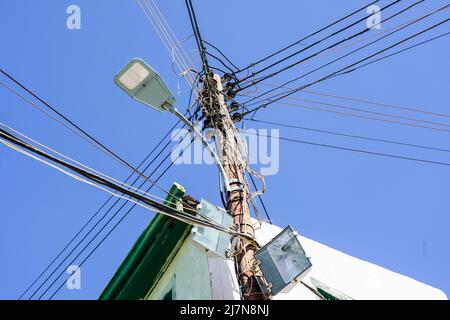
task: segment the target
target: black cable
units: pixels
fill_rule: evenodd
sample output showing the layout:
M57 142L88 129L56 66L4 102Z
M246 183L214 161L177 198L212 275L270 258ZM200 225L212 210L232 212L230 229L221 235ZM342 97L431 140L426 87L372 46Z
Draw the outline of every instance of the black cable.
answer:
M297 77L286 82L279 86L262 93L261 94L250 99L244 102L244 105L252 101L262 97L283 87L291 83L301 79L332 64L341 60L361 50L366 48L371 45L380 41L418 22L429 17L430 16L448 8L450 6L448 5L440 8L430 13L408 23L398 29L391 32L378 39L375 40L367 44L363 45L356 49L340 57L335 59L312 70ZM273 98L283 94L284 93L280 93L271 97Z
M81 267L92 255L100 246L110 235L124 220L131 212L137 205L138 204L133 204L132 206L112 228L91 251L85 258L77 267ZM173 166L175 162L173 160L169 165L160 175L155 181L159 181L160 178L166 174L169 169ZM63 286L64 286L65 282L64 280L59 287L56 290L48 299L52 299L59 291ZM192 138L190 144L186 146L178 156L177 158L181 156L186 149L186 148L190 146L194 140L194 138ZM150 191L154 185L150 185L146 192ZM79 255L78 256L68 265L72 264ZM58 279L62 274L57 278Z
M242 87L239 91L243 90L270 78L277 75L298 65L316 56L341 44L361 35L371 30L371 29L366 27L365 29L344 39L334 43L326 47L325 48L314 53L279 70L270 74L266 75L251 82L252 83ZM425 1L426 0L420 0L402 10L383 20L384 23L395 17L411 9L417 5ZM380 12L385 9L394 4L395 2L381 9L380 8ZM305 50L313 46L314 44L302 50L298 51L300 53ZM264 70L258 71L257 73L267 70L269 67ZM315 43L319 43L327 38L326 38ZM289 57L284 59L289 59ZM271 65L275 66L276 64Z
M365 16L350 24L342 28L323 38L318 40L307 46L291 54L286 57L275 62L249 75L241 80L241 82L245 81L256 75L269 69L307 50L338 34L343 32L347 30L361 22L367 20L371 15ZM402 0L396 0L381 9L380 8L380 12L400 2ZM364 30L370 30L368 27Z
M31 145L0 128L0 136L11 143L30 151L37 155L49 160L70 170L96 183L98 183L142 202L158 210L168 213L180 214L185 216L185 213L173 208L171 208L166 205L135 192L129 190L101 176L92 173L65 161L55 157Z
M261 195L258 195L258 198L262 206L269 223L272 224L273 224L268 212L268 211L262 198ZM255 189L257 190L257 187L252 174L249 174L250 178Z
M218 48L209 42L205 40L203 40L203 42L215 49L230 65L236 69L239 69L236 65L232 63L230 59ZM223 61L219 60L224 65Z
M324 77L320 79L305 85L289 91L277 98L266 103L241 115L244 116L259 109L264 108L271 104L287 97L295 93L313 85L334 77L342 72L359 64L360 63L372 58L373 57L388 50L405 42L443 24L448 22L450 19L446 19L434 25L400 41L367 57L360 60L343 68Z
M219 62L219 63L229 71L230 74L234 73L234 70L224 63L223 60L222 60L213 54L207 51L206 52L207 56L208 55ZM224 72L222 69L221 73L222 71L224 74L228 73L228 72Z
M271 138L278 139L291 142L304 144L341 150L367 154L386 157L412 161L425 163L446 166L450 166L450 163L436 161L409 157L389 154L376 152L365 150L350 148L332 145L312 142L303 140L298 140L289 138L281 137L273 137L270 135L266 135L264 134L247 132L248 134L259 135Z
M206 77L209 77L210 72L208 63L205 51L206 51L201 36L192 2L191 0L185 0L185 2L187 9L191 25L196 41L199 52L201 58L204 71L205 71Z
M34 97L59 116L75 128L85 136L95 142L98 148L105 151L108 155L117 160L124 165L147 180L151 183L155 183L147 177L142 173L140 172L129 163L104 145L92 136L65 116L55 108L34 93L24 85L19 82L13 77L9 74L4 71L5 70L0 69L0 72L3 74L23 89ZM168 193L168 192L159 186L155 186L163 192ZM27 102L31 103L30 101L26 100Z
M335 59L312 70L297 77L286 82L279 86L272 89L266 91L244 102L246 104L273 92L291 83L299 80L309 75L341 60L380 41L408 27L432 15L449 7L449 5L440 8L430 13L410 22L399 28L367 44L363 45L356 49L340 57ZM284 93L280 93L271 97L273 98L283 94Z
M344 17L339 19L320 29L312 33L293 43L285 47L266 57L261 59L254 63L252 63L248 66L244 68L237 71L236 73L239 73L255 66L259 64L264 61L265 61L282 52L285 51L311 37L329 28L350 17L362 10L364 10L371 5L375 4L376 3L380 0L376 0L349 14Z
M227 202L226 202L224 194L222 187L222 183L221 178L222 175L221 172L218 172L219 176L218 174L219 179L218 180L219 184L219 188L220 198L223 206L226 210L228 207Z
M2 129L0 129L0 137L16 145L32 152L37 155L69 169L74 172L94 182L120 192L121 193L135 199L139 202L144 203L165 214L182 221L189 221L188 223L196 224L213 228L220 231L232 234L236 234L236 233L215 223L209 223L208 220L201 219L172 207L149 198L138 193L130 191L98 175L92 173L53 156L27 143ZM48 289L39 297L41 298L48 290ZM246 235L240 234L241 237L247 237Z
M84 236L72 249L68 254L66 254L64 258L57 267L53 269L53 270L41 284L33 293L28 299L33 298L37 293L45 284L55 273L61 266L78 248L91 234L95 229L107 216L116 205L123 199L117 198L114 202L109 208L102 216L89 230ZM159 154L144 168L145 172L154 162L158 158ZM137 176L130 186L134 186L141 176ZM117 214L128 202L124 201L123 205L118 210L114 216L111 219L115 217ZM168 145L170 145L171 141L169 141L161 152L166 149ZM139 189L146 183L145 179L138 188ZM149 176L153 175L155 171L159 168L160 164ZM167 159L165 157L161 163ZM114 197L112 194L110 198Z
M64 252L75 240L83 231L95 218L108 203L114 196L112 195L107 198L107 199L99 208L88 220L83 226L50 263L31 284L19 297L18 300L19 300L35 285L37 281L39 281L45 273ZM181 121L178 121L168 132L160 141L150 152L142 161L137 168L139 169L150 157L159 147L162 143L170 134L174 128L179 125ZM127 183L134 174L134 171L125 179L124 183ZM159 152L161 152L167 147L165 147ZM145 172L146 168L143 171ZM134 183L131 185L134 186Z
M450 149L446 149L426 146L422 145L408 143L391 140L382 139L363 136L357 135L348 134L326 130L307 127L286 124L260 120L254 119L244 118L247 120L255 122L260 123L289 128L305 130L309 131L322 133L334 135L371 141L391 144L404 146L425 149L450 153Z
M447 36L450 34L450 32L447 32L437 36L421 42L390 54L377 59L369 62L350 70L336 75L337 76L338 76L350 73L356 70L374 63L388 58L404 52L419 46L438 39L442 37Z
M68 265L72 265L81 255L94 241L101 233L122 210L129 202L124 202L120 208L109 219L103 226L81 250L72 260ZM87 260L117 227L129 214L137 205L135 202L122 217L102 239L99 243L89 254L85 260ZM64 269L47 288L39 297L39 300L45 295L64 273ZM158 182L167 172L173 165L176 161L172 161L166 169L157 177ZM170 152L151 173L152 176L170 156L171 154ZM192 138L190 143L185 147L181 153L177 158L182 155L185 150L189 147L194 140L194 138ZM144 192L148 192L154 187L151 184ZM60 287L51 295L50 299L62 288ZM139 187L139 190L145 184L145 180ZM181 140L178 144L179 144L183 141Z

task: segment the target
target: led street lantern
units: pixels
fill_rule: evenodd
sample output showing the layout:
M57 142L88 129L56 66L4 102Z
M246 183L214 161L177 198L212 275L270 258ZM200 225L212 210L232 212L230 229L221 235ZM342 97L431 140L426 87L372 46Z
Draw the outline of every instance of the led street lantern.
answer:
M163 111L170 110L175 104L176 100L171 92L157 72L154 70L141 59L135 58L128 63L115 77L115 83L129 95L140 102L159 111Z
M230 191L230 185L224 168L218 156L194 125L181 113L177 109L175 106L176 99L157 72L142 60L138 58L134 58L115 76L115 83L129 95L138 101L159 111L168 111L175 115L186 125L192 130L197 137L201 139L202 143L212 156L220 170L224 179L224 183L226 191Z

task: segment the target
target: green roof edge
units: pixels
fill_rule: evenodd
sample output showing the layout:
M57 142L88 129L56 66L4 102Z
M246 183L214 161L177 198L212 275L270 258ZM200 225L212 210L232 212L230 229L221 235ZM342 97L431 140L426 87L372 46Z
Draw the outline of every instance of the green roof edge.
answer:
M101 294L98 300L135 299L139 299L152 288L161 275L161 268L168 265L174 256L174 251L178 251L180 244L185 238L190 226L182 222L176 220L161 213L157 213L145 230L141 234L124 260ZM170 194L165 198L165 204L172 207L185 195L185 191L184 187L175 182L170 190ZM147 283L136 282L135 278L142 278L142 272L149 267L153 269L145 279ZM159 258L158 262L153 261L154 267L148 264L149 254ZM168 238L170 243L165 243Z

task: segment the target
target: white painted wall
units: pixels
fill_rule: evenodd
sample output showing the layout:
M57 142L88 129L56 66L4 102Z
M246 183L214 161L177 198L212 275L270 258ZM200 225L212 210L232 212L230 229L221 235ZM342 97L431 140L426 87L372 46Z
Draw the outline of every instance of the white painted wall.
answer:
M209 273L207 257L192 241L192 237L188 237L183 244L177 254L156 286L151 292L147 294L145 300L161 300L172 287L176 295L175 300L212 300L211 282Z
M312 268L302 276L301 281L314 288L313 278L317 280L331 288L353 299L361 300L368 299L436 299L447 299L445 293L440 290L410 278L362 260L353 257L307 238L299 236L299 240L312 264ZM317 299L313 292L300 283L295 283L275 296L274 299ZM256 230L256 239L262 246L283 230L279 227L264 223Z

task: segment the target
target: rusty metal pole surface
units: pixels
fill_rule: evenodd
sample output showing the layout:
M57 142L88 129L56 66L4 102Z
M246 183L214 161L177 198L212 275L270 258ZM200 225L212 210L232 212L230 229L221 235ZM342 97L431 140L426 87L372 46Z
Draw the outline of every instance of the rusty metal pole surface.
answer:
M221 148L222 163L229 180L230 186L230 190L227 196L227 203L229 212L233 215L235 225L239 227L240 232L248 234L254 239L255 237L255 232L252 225L249 206L247 201L248 197L248 192L245 185L245 178L243 162L243 158L240 152L242 144L239 135L237 135L234 123L231 118L222 93L223 88L220 76L214 74L214 80L218 90L216 96L218 100L220 117L222 126L219 130L221 139L218 144ZM261 277L258 272L256 276L254 270L255 254L256 248L255 244L248 241L241 241L237 247L238 254L236 256L242 295L245 300L262 300L264 297L256 279Z

